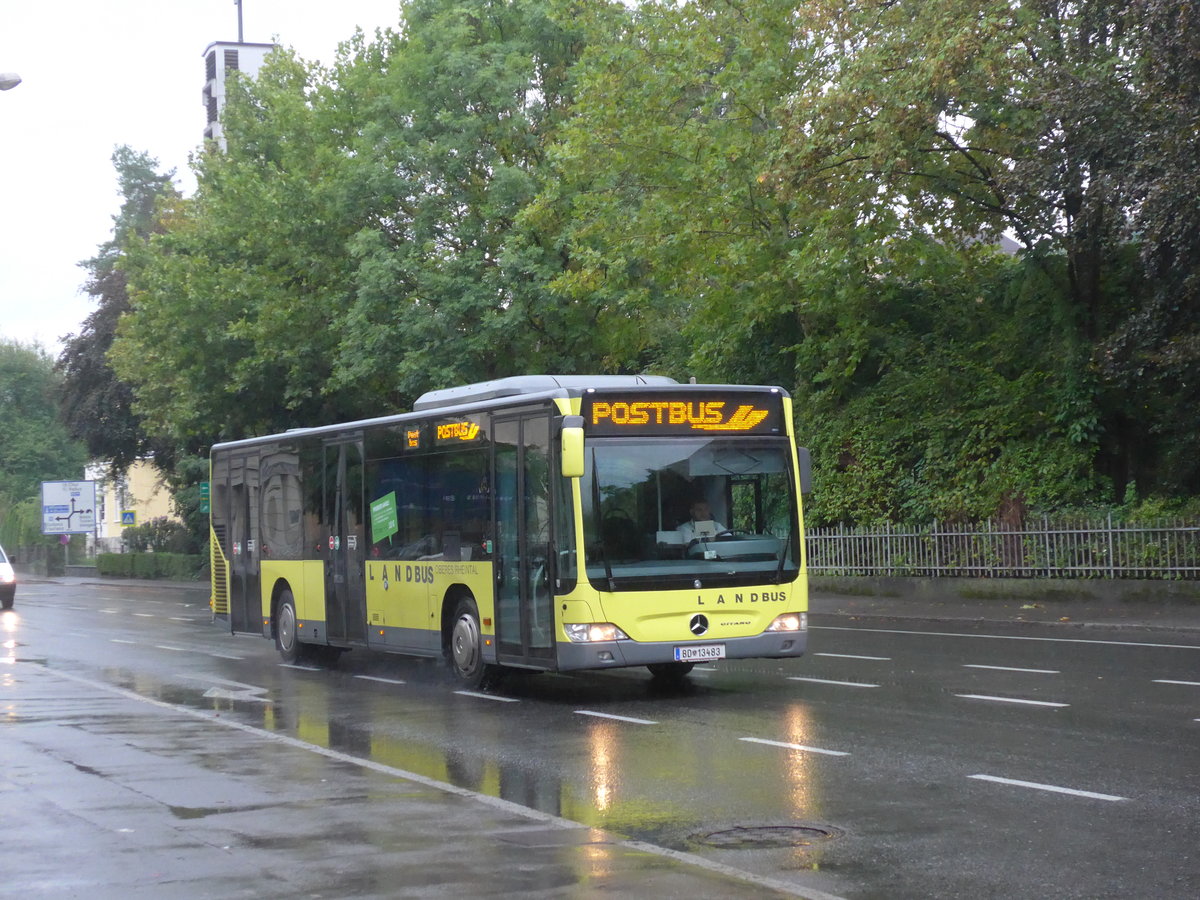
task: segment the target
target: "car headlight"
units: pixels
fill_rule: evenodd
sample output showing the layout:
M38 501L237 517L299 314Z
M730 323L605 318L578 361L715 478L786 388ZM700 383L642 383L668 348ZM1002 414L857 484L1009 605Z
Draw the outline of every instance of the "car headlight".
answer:
M604 642L617 640L628 639L627 635L618 627L610 623L570 623L563 626L568 638L573 642Z
M765 631L772 632L787 632L806 631L807 627L807 613L786 613L775 618Z
M11 583L15 581L15 573L10 563L0 563L0 583Z

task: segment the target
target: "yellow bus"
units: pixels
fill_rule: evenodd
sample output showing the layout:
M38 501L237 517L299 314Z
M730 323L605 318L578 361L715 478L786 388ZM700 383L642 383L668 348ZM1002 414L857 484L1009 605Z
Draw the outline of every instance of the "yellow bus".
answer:
M517 376L425 393L408 413L218 444L211 449L211 549L214 615L234 633L258 633L273 640L285 662L334 657L350 647L445 658L457 679L470 688L492 681L506 669L562 671L645 666L658 678L680 678L698 662L751 657L784 658L804 654L807 636L807 588L801 495L808 478L808 453L794 442L791 397L779 387L681 384L662 376Z

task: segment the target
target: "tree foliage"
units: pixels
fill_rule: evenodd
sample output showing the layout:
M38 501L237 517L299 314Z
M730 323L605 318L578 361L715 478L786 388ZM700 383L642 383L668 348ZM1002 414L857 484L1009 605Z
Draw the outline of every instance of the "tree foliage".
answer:
M4 426L0 430L0 510L40 495L40 483L44 481L81 479L86 458L83 447L71 438L57 416L60 380L54 369L53 361L42 347L0 338L0 407L4 415Z
M155 225L128 238L113 274L128 279L130 302L108 356L148 432L193 451L214 440L401 409L426 388L528 371L652 371L706 379L781 383L794 393L800 434L816 451L816 520L959 517L1122 500L1134 483L1144 494L1200 490L1200 296L1198 16L1195 5L1156 0L812 0L699 0L627 4L548 0L408 0L398 29L348 41L329 70L277 51L256 80L237 83L223 122L230 150L200 155L196 195L164 198ZM1017 253L999 252L1001 234L1016 240Z
M172 172L158 174L156 159L121 146L112 155L123 205L115 218L112 238L100 247L97 256L81 264L90 275L84 289L97 303L96 309L85 319L79 334L67 336L56 367L62 373L62 416L72 437L83 442L91 458L108 462L117 472L127 469L137 458L158 453L161 457L168 448L148 435L133 408L134 397L130 385L115 375L108 358L119 320L130 309L125 273L120 264L127 246L145 239L156 227L159 200L177 198Z

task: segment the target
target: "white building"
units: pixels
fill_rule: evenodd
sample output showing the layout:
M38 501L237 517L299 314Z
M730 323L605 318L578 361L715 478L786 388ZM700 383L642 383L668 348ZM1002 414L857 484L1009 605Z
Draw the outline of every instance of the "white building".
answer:
M205 70L205 84L202 95L206 113L205 139L215 141L222 152L228 148L221 127L220 119L226 102L226 85L230 72L237 71L253 78L261 68L266 56L277 47L272 43L213 42L204 50Z

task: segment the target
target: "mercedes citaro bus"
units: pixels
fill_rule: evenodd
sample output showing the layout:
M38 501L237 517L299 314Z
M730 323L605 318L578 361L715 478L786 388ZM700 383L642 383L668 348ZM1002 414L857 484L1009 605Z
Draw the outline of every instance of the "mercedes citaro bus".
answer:
M354 647L446 659L460 682L475 687L508 669L563 671L643 666L662 679L683 676L697 663L736 658L800 656L807 646L807 590L801 495L808 479L808 454L794 440L791 397L780 387L682 384L660 376L519 376L425 393L408 413L218 444L211 451L211 545L214 615L235 633L257 633L274 640L284 660L330 657Z

